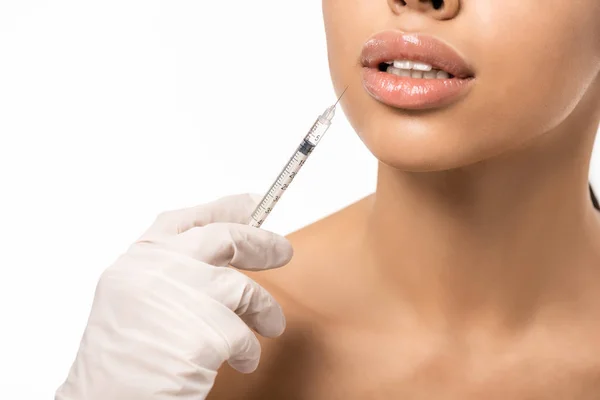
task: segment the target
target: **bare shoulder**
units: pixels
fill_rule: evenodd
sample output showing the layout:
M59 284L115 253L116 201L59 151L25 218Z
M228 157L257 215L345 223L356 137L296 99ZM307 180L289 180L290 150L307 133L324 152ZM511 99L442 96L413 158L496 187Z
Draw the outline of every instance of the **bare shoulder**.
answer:
M219 371L214 385L207 400L223 400L244 399L248 400L291 399L303 399L299 395L305 386L310 386L311 379L309 375L318 361L315 337L317 335L309 316L304 313L302 307L289 302L282 295L276 296L277 291L270 290L285 310L287 322L286 330L280 337L271 339L257 336L261 346L261 359L257 370L250 374L243 374L236 371L225 362Z
M318 305L327 301L323 293L329 289L334 278L330 270L331 266L336 260L345 226L351 223L362 206L360 201L287 236L294 248L294 256L291 262L283 268L260 272L244 272L273 295L284 310L287 322L286 331L279 338L269 339L257 335L262 347L261 361L256 371L250 374L243 374L233 370L226 362L219 372L208 400L226 400L241 399L254 400L285 399L290 400L311 398L307 392L317 378L321 348L319 340L320 330L324 329L323 318L318 311Z

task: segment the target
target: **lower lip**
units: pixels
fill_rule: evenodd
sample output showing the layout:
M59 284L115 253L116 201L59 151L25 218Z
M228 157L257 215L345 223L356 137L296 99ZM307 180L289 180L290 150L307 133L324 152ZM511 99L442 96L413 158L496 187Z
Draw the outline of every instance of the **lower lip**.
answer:
M379 101L392 107L406 109L427 109L445 106L457 101L464 96L472 85L474 78L461 79L457 78L447 79L423 79L407 77L402 77L372 68L364 67L362 73L363 85L369 94Z

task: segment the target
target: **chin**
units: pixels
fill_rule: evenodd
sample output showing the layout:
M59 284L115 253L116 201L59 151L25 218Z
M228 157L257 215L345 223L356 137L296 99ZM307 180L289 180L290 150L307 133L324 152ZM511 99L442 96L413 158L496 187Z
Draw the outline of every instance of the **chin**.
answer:
M362 118L354 119L350 117L351 124L369 151L383 164L401 170L409 172L424 172L445 171L465 167L481 161L496 153L489 142L466 137L469 132L465 126L463 129L450 119L441 115L431 116L415 115L410 117L405 113L401 116L384 113L375 113L368 119Z
M463 168L481 161L480 157L469 156L463 152L455 152L450 149L431 148L431 146L425 145L411 145L399 147L395 147L391 144L384 148L375 148L370 150L381 163L399 170L410 172L437 172Z

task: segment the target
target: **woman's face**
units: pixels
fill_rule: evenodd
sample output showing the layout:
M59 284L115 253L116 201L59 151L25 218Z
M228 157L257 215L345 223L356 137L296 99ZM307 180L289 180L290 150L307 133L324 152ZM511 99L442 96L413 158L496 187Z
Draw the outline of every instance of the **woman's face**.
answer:
M524 144L561 124L582 101L594 102L600 108L600 0L594 0L506 0L446 0L439 9L441 1L411 0L322 0L331 74L338 93L350 86L342 100L343 108L351 123L367 147L385 164L412 171L439 170L460 167L494 156ZM434 61L416 68L431 69L428 76L438 81L413 76L415 65L400 61L392 70L387 62L398 60ZM445 43L450 49L430 44L426 39L431 37ZM456 76L437 74L436 68L456 71ZM452 61L451 50L460 58Z

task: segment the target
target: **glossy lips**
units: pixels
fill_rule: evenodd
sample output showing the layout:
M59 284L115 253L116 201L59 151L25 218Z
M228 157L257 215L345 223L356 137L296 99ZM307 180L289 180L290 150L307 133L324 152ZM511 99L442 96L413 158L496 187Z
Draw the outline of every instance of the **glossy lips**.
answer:
M413 109L424 109L438 107L449 104L457 100L468 91L474 80L474 73L465 61L453 50L441 42L429 36L414 34L405 34L395 31L387 31L375 35L365 43L361 55L363 85L370 95L379 101L396 108ZM455 77L448 79L428 79L399 76L379 70L380 64L394 60L406 60L423 62L432 65L434 69L444 70Z

